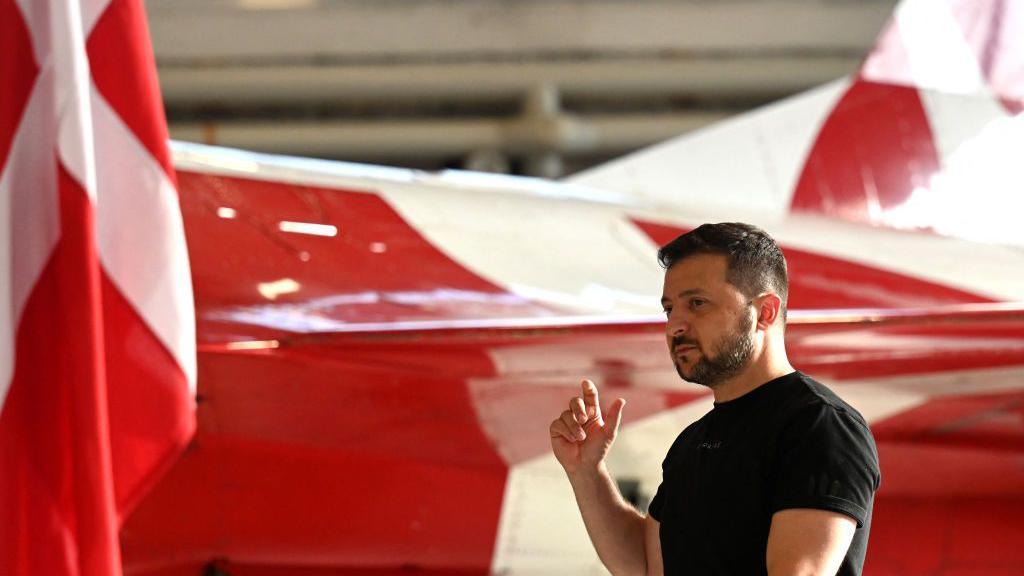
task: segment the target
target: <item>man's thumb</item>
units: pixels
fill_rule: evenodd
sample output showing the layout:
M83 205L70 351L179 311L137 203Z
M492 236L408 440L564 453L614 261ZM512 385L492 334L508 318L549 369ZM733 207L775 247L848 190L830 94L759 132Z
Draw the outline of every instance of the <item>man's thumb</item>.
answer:
M622 412L627 400L618 397L613 403L608 414L606 419L609 424L609 432L611 437L614 438L617 434L621 422Z

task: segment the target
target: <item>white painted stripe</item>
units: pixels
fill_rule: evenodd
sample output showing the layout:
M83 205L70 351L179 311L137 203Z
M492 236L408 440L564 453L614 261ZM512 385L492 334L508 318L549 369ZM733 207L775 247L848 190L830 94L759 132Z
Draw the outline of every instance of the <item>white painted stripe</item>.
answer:
M573 199L589 203L613 204L622 206L638 205L637 199L630 196L598 189L547 180L541 178L450 170L434 173L402 168L259 153L224 147L177 141L170 142L175 168L190 172L263 180L293 185L304 185L343 189L347 192L373 193L379 185L396 184L416 184L426 188L485 190L490 194L520 195L550 199Z
M307 334L316 333L412 332L444 330L572 328L577 327L619 325L630 326L664 324L664 315L621 315L541 316L496 318L353 323L327 318L316 312L323 307L311 308L287 305L265 305L208 313L204 319L234 322ZM342 299L355 303L373 303L377 301L375 296L358 302L348 298Z
M955 318L967 319L998 314L1008 316L1012 314L1019 315L1024 314L1024 303L1016 302L978 302L925 307L921 308L897 308L875 309L868 308L791 310L788 314L788 324L857 323L882 323L892 321L928 323L936 318L945 321Z
M1019 151L1024 149L1024 115L1012 116L988 93L965 96L921 90L921 98L941 155L943 170L932 177L927 187L918 187L904 206L887 214L886 219L901 224L930 226L941 233L983 242L1003 243L1024 246L1024 231L1019 224L1019 216L1024 210L1024 166L1019 159Z
M883 382L870 381L866 382L846 381L842 382L822 381L839 396L858 411L869 424L880 421L900 413L916 408L929 400L930 396L920 391L902 390L894 386L888 386Z
M427 195L417 186L380 186L380 194L404 219L436 247L462 266L517 295L573 313L596 314L655 314L661 309L658 302L663 274L655 259L656 247L649 238L623 217L624 213L615 206L566 200L550 200L510 194L495 194L482 198L486 190L435 188Z
M299 333L336 333L341 334L387 332L393 333L448 330L532 330L550 328L575 328L617 326L663 328L665 321L664 314L640 314L508 317L498 318L402 321L355 323L325 317L320 311L338 305L374 304L380 301L380 296L372 291L317 299L298 305L268 304L207 313L205 319L247 324ZM939 320L959 319L972 322L974 313L1021 313L1022 304L1006 302L952 305L915 309L849 309L827 310L790 310L788 317L788 326L816 324L858 324L869 330L874 325L898 322L902 325L926 326ZM466 304L487 302L474 293L467 293ZM437 292L430 292L424 297L434 301L443 297ZM510 295L500 295L495 299L498 304L509 301ZM391 293L390 298L401 302L405 297L402 293ZM512 295L512 302L519 301Z
M838 395L861 413L869 424L877 423L922 405L934 399L947 396L976 395L1011 392L1024 390L1024 366L1005 367L947 371L939 373L917 374L879 378L835 381L823 381Z
M55 84L55 109L53 113L58 118L57 135L57 152L63 166L78 183L94 204L96 199L96 181L92 117L90 111L90 86L89 63L85 48L85 38L81 25L80 5L76 0L62 0L61 6L51 11L50 38L53 48L53 60Z
M1024 334L1014 337L986 337L954 338L947 335L910 335L883 333L864 325L863 329L845 330L815 334L809 334L801 339L801 344L815 348L843 350L857 357L877 357L884 358L899 354L915 356L945 352L952 354L961 354L984 353L994 350L1018 352L1024 363Z
M511 576L540 576L549 574L596 575L607 575L589 539L570 486L565 474L553 456L547 456L510 469L506 482L490 573Z
M967 95L921 89L919 94L926 113L943 166L946 167L955 153L965 144L979 137L983 130L993 122L1009 119L1010 115L1000 103L989 93L983 92Z
M1024 366L1016 366L963 370L951 370L939 373L921 374L914 374L876 379L866 379L836 382L835 386L839 390L858 385L867 385L877 389L882 398L890 394L914 394L932 399L946 396L975 395L1003 393L1024 390ZM870 423L878 419L868 419Z
M510 467L492 562L492 573L513 575L562 574L608 574L598 558L588 537L568 481L563 470L551 453L543 455ZM664 410L635 422L629 422L630 405L625 406L623 425L608 460L609 469L617 478L626 477L640 483L642 493L652 495L661 481L661 463L668 449L682 429L709 411L712 406L712 396L708 394L694 401L672 409Z
M301 184L334 188L353 186L355 192L363 191L370 182L414 182L425 173L410 169L251 152L237 149L178 141L170 141L174 164L177 169L200 173L255 179L293 184Z
M1024 301L1024 274L1010 274L1009 270L1024 270L1024 253L1019 246L975 242L928 233L889 229L838 220L818 215L792 213L781 221L766 215L735 210L726 214L709 215L697 220L692 215L666 212L648 215L656 221L685 223L692 226L705 221L715 221L724 217L761 226L782 245L882 269L999 300ZM911 303L902 306L917 306Z
M162 168L111 108L94 86L92 92L93 116L95 120L99 191L98 202L98 240L100 260L109 277L175 359L187 378L190 388L194 390L196 374L194 309L191 278L183 226L177 193Z
M28 298L52 253L60 235L60 220L57 190L57 166L54 154L55 146L56 121L52 113L53 91L53 70L47 69L42 71L30 95L22 118L12 142L7 162L0 181L0 276L11 275L0 280L0 406L6 396L13 370L14 337Z
M813 216L791 216L775 236L781 243L911 276L931 282L1002 300L1024 301L1024 274L1007 273L1012 270L1024 270L1024 252L1012 246L971 242L927 233L918 233L867 227Z
M568 178L568 182L623 193L659 204L721 213L738 208L777 217L787 213L806 158L822 125L849 85L850 79L842 79L780 102L651 147Z

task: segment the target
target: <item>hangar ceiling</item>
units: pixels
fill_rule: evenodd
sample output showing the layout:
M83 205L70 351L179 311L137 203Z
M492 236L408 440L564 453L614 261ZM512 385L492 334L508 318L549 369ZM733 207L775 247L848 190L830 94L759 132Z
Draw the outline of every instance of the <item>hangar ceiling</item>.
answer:
M889 15L894 0L151 0L147 7L172 137L264 151L429 168L460 167L555 177L705 125L741 111L853 72Z

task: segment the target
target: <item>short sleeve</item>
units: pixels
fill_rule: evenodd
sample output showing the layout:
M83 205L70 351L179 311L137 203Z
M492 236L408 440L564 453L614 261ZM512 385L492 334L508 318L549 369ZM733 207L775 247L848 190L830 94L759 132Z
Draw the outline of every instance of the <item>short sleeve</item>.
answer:
M780 436L773 474L772 512L795 508L806 508L827 510L845 514L856 520L858 527L862 527L867 520L880 479L877 452L874 441L868 428L858 416L843 409L821 402L801 409L790 421Z
M663 493L664 485L663 481L659 486L653 498L648 505L648 515L659 523L662 522L662 511L664 504L664 497Z

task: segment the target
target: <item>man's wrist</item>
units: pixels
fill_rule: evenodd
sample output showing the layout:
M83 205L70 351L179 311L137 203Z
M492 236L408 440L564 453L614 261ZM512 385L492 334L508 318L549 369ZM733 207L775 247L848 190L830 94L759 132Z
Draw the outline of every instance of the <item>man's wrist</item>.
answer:
M594 466L582 466L575 470L571 471L565 470L571 484L576 485L592 484L610 474L603 460Z

